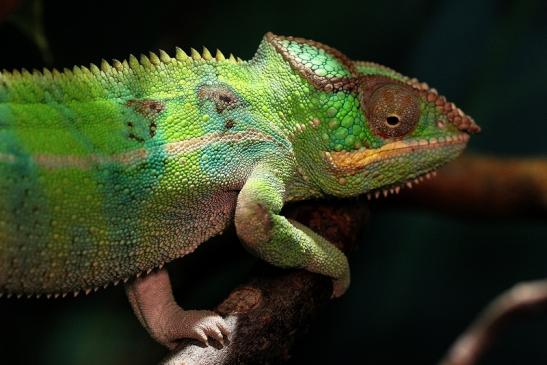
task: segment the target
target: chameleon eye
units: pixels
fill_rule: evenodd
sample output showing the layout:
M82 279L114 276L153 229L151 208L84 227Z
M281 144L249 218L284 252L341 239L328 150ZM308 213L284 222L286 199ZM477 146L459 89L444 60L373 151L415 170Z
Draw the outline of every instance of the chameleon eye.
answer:
M401 137L413 131L417 124L420 116L420 112L418 99L412 90L404 85L396 84L389 84L380 87L373 92L366 106L367 114L372 131L376 134L384 138L394 138Z

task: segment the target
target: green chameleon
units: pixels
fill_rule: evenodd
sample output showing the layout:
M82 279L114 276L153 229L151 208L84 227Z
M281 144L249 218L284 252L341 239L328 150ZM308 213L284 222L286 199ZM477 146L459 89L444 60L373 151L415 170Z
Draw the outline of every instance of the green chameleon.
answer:
M164 264L194 251L199 244L220 233L233 221L240 240L250 252L276 266L304 268L333 278L333 297L342 295L351 281L346 256L325 239L304 226L279 214L286 202L330 196L343 197L394 192L459 155L465 147L470 133L480 131L472 119L430 87L378 64L352 61L335 49L313 41L267 33L251 61L192 50L190 57L178 48L174 58L163 52L121 61L63 71L3 71L0 75L0 291L3 295L56 297L94 290L124 281L129 299L138 318L155 340L172 348L180 338L193 338L206 342L211 338L221 341L229 335L224 320L212 311L184 310L175 303Z

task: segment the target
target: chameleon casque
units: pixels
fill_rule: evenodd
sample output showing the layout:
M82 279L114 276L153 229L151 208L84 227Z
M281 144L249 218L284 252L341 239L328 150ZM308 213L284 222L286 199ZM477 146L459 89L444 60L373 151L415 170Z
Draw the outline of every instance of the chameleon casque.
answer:
M285 202L328 196L344 197L392 192L461 154L471 133L480 131L474 121L433 89L379 64L352 61L339 51L317 42L267 33L251 61L193 50L189 56L177 48L174 58L163 52L137 58L62 71L3 71L0 75L0 293L9 296L59 296L92 290L125 281L128 297L139 320L156 340L171 348L179 338L193 338L206 342L210 338L221 340L228 334L222 318L211 311L183 310L174 301L165 263L191 253L201 243L223 231L233 221L241 241L249 251L275 266L304 268L333 278L333 296L343 295L351 279L346 255L307 227L278 215Z

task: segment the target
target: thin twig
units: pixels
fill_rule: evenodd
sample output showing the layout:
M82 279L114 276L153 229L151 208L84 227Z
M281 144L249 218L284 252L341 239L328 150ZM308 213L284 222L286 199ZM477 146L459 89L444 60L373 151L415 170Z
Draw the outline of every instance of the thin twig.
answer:
M500 333L503 328L515 320L514 319L522 315L538 311L547 311L547 280L522 283L505 292L493 301L478 318L457 340L453 345L446 356L440 363L440 365L471 365L476 364L479 359L488 349L494 340Z

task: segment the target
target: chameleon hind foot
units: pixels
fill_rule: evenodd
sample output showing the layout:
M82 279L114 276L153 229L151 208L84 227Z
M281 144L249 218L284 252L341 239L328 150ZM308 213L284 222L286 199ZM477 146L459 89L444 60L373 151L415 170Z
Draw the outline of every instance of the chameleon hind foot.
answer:
M228 327L222 317L212 311L200 310L183 310L174 299L167 270L163 269L157 272L153 272L146 276L136 279L125 287L132 307L138 319L156 341L171 349L175 348L179 340L186 338L192 338L207 344L211 337L223 345L229 334Z
M177 305L167 308L162 311L156 329L157 335L153 336L158 342L171 349L175 348L179 340L186 338L190 338L195 339L209 346L209 339L213 339L224 345L229 335L228 327L223 318L214 312L205 310L190 310L186 311Z

